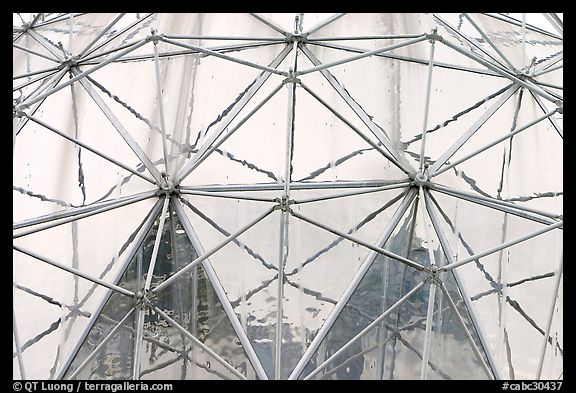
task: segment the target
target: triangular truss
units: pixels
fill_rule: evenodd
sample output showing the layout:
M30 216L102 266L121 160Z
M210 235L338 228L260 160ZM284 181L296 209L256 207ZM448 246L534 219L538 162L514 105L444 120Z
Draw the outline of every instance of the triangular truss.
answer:
M562 247L562 187L519 196L513 159L524 135L555 140L542 146L554 150L562 141L562 78L562 19L555 14L543 14L547 30L506 14L355 15L337 14L304 31L302 14L296 16L293 31L279 26L275 15L241 15L249 33L243 34L225 24L213 24L218 15L193 15L194 36L178 20L166 23L161 14L38 14L13 31L14 81L13 136L15 197L13 342L15 379L472 379L557 378L562 369L561 309L562 256L550 261L536 274L514 262L524 255ZM487 96L470 95L450 117L431 125L447 113L430 113L443 97L433 73L439 69L507 83ZM370 90L376 105L352 94L346 83L371 83L345 74L351 64L410 75L422 92ZM251 71L236 80L249 80L223 108L207 108L215 88L207 82L218 63ZM143 96L126 81L119 94L111 85L114 73L135 68L142 61L153 83ZM60 307L63 314L43 332L29 328L34 317L24 311L31 299ZM473 240L461 220L474 221L485 210L503 227L486 236L486 242ZM32 171L41 171L48 156L51 165L78 166L77 173L61 170L62 182L51 185L32 177ZM509 337L519 319L542 345L522 349ZM340 220L306 213L306 208L340 202L347 209ZM90 239L97 231L116 231L130 237L95 248ZM502 164L489 170L493 183L475 175L488 164L475 158L497 151ZM534 286L550 307L534 316L525 287ZM194 198L231 202L220 214L205 214ZM49 290L54 279L36 280L25 270L42 261L44 273L62 281L62 289ZM26 154L26 145L41 136L57 150ZM128 206L151 206L140 223L119 213ZM113 144L85 134L91 123L115 138ZM71 254L58 245L37 247L33 241L51 242L71 235ZM367 34L375 27L354 23L360 17L381 25L388 34ZM72 107L73 121L53 116L63 102ZM43 345L46 360L36 367L28 354ZM317 245L296 250L299 239L312 234ZM111 167L105 180L97 181L99 161ZM65 293L70 273L74 278L74 296ZM204 82L189 78L179 84L181 73L200 75ZM387 106L383 114L366 112L375 105ZM546 169L562 170L554 156ZM276 146L268 151L262 141L269 136ZM196 103L194 92L201 91L206 102ZM322 273L336 284L323 287ZM215 118L202 119L207 109L217 114ZM91 221L109 211L110 220ZM555 179L537 179L555 188ZM217 25L230 35L214 35ZM326 151L313 156L317 145ZM354 207L363 197L369 204ZM397 114L412 116L399 122Z

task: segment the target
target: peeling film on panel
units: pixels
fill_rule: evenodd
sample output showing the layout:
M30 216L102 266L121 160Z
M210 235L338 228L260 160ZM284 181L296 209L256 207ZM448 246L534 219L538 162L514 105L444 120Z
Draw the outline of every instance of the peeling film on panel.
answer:
M39 380L226 380L563 379L563 14L430 13L314 14L15 13L13 26L13 378Z

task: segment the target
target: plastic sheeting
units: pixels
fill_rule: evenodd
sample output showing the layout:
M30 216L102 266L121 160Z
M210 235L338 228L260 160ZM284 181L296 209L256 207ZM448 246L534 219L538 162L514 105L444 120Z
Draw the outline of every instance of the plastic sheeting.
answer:
M346 14L342 15L240 14L127 14L41 14L32 25L14 29L13 66L14 297L13 379L145 379L558 379L563 373L562 293L563 127L561 108L563 99L563 46L561 34L550 21L537 28L538 15L528 14L524 21L500 14ZM450 265L468 258L473 260L450 271ZM501 245L520 238L528 238L508 248ZM551 225L561 226L531 238ZM164 198L171 198L161 214ZM403 299L418 284L421 288Z

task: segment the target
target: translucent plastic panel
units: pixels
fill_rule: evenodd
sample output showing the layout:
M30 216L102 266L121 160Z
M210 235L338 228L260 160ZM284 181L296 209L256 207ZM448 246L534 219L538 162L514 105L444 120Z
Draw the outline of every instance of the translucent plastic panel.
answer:
M489 362L479 337L477 328L473 323L466 305L463 300L461 291L451 271L440 276L452 301L456 307L456 311L452 307L450 301L441 289L437 287L434 314L434 323L431 334L430 359L427 379L492 379L493 377ZM475 345L483 358L478 358L473 348ZM459 316L463 319L464 327L460 321ZM484 369L482 362L487 366L488 370ZM470 333L471 340L466 333Z
M563 44L561 40L527 29L523 30L521 22L520 26L482 14L472 14L471 16L478 25L499 49L517 69L521 69L530 64L531 60L536 56L536 61L542 60L563 50Z
M413 362L414 354L422 354L425 324L415 328L409 325L420 317L424 323L426 312L426 290L422 289L413 295L404 303L328 364L314 378L319 379L406 379L419 375L419 364ZM300 377L305 377L326 360L396 302L422 279L416 271L378 256L367 272L347 304L337 318L327 335ZM380 364L374 364L374 358L378 358Z
M74 16L70 13L70 17L61 21L34 28L36 31L45 38L52 45L53 49L63 55L62 51L59 47L60 44L67 55L77 55L104 30L118 15L113 13L101 14L89 14Z

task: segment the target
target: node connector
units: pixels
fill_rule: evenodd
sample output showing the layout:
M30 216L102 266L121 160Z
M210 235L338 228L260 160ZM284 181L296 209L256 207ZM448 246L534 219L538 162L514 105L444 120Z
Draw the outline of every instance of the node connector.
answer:
M432 265L430 268L430 273L428 277L427 276L427 281L431 284L439 285L443 284L439 276L440 271L436 265Z
M146 36L146 41L149 42L153 42L155 46L162 38L163 36L163 34L158 34L157 30L155 29L151 29L151 35L147 37Z
M430 43L433 43L437 41L442 42L443 42L443 37L440 36L437 32L437 28L433 28L429 34L426 34L426 38L428 39Z
M301 82L301 80L296 77L296 73L294 72L292 68L290 68L288 72L288 77L285 79L284 79L282 83L284 84L291 83L300 84Z
M416 173L413 180L411 184L418 187L422 186L424 187L428 185L429 177L427 170L423 172Z
M557 105L556 112L560 114L563 114L563 102L562 100L558 100L554 102Z
M294 204L294 200L292 199L287 199L289 198L285 195L284 195L280 198L275 198L275 200L278 204L274 206L275 211L276 210L280 210L283 212L289 212L290 210L290 205Z

